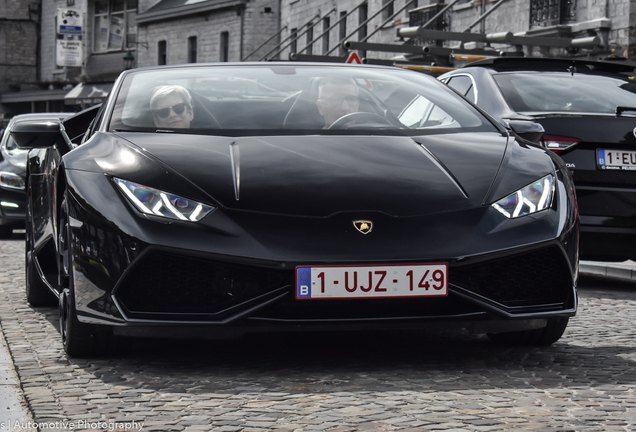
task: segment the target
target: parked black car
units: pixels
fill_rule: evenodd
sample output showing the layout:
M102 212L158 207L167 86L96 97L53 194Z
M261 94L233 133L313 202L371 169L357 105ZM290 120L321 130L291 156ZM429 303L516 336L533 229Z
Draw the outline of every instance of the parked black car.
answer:
M18 148L10 134L12 128L16 121L25 120L37 120L50 121L55 123L73 113L35 113L18 115L10 120L0 139L0 238L8 238L12 236L14 229L24 228L25 214L25 169L28 151Z
M31 149L27 170L26 296L31 305L43 305L59 297L62 342L69 355L94 355L113 336L151 335L188 337L279 330L378 331L457 326L488 335L496 342L543 345L559 340L576 308L578 221L570 175L560 158L538 146L519 142L511 132L432 77L390 67L271 62L251 64L196 64L124 71L103 106L62 121L63 128L29 121L17 123L12 133L19 145Z
M635 63L624 61L588 61L563 59L511 58L504 57L478 61L440 76L441 80L498 119L538 122L545 128L542 144L560 156L572 172L575 185L581 224L580 254L583 259L614 261L630 259L636 260L636 100Z

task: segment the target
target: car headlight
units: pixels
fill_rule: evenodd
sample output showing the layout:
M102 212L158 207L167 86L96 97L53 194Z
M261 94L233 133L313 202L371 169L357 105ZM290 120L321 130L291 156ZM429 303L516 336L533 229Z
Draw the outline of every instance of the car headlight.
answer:
M23 177L17 174L11 172L1 171L0 174L0 186L5 188L21 190L25 190L25 181Z
M145 214L164 217L177 220L190 221L196 222L202 219L216 208L211 206L194 201L172 194L132 182L116 178L113 179L117 186L122 190L125 195L138 210Z
M535 213L549 208L551 204L554 191L554 176L550 174L521 189L514 193L503 198L491 205L508 218L515 218Z

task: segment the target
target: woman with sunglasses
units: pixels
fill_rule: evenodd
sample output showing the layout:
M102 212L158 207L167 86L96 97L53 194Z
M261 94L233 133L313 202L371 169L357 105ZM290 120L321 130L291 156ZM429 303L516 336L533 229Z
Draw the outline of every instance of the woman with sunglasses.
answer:
M150 104L155 125L159 128L177 129L178 128L189 128L194 116L192 98L188 90L181 86L174 85L170 86L163 86L156 91L151 99Z

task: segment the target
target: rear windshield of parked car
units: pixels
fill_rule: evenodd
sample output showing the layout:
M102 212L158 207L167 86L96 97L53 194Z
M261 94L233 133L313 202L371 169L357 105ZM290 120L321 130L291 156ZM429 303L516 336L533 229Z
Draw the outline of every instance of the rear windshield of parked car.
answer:
M493 76L511 108L518 112L570 112L615 114L617 106L636 107L636 84L627 77L617 77L579 73L559 72L530 72L526 73L501 73Z
M177 86L187 89L192 98L193 118L187 133L198 132L223 135L252 134L307 134L311 133L396 134L417 135L429 133L484 131L499 131L495 125L472 106L434 78L419 73L392 68L371 68L355 66L267 65L197 66L135 71L126 75L118 92L108 129L112 131L161 131L152 115L167 114L151 110L150 102L157 90L167 86ZM355 91L351 94L323 94L323 105L343 106L353 104L356 112L369 114L357 117L355 122L343 122L331 131L317 101L321 98L321 88L327 81L354 83Z

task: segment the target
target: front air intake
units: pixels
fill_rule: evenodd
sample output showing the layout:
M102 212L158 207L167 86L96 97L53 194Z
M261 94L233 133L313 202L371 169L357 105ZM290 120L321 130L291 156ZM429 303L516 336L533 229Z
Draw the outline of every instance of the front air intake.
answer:
M253 267L239 266L207 259L159 252L152 252L141 258L127 275L113 295L131 317L147 318L151 315L171 315L214 314L235 306L283 286L293 283L293 273Z

